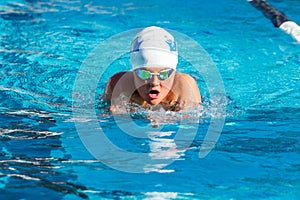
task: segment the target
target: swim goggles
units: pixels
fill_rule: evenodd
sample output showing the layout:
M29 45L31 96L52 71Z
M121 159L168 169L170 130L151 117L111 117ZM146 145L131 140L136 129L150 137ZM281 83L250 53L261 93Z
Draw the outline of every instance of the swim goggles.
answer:
M161 71L157 73L153 73L149 71L141 69L136 69L135 71L138 77L143 80L147 80L151 79L153 75L157 75L160 81L161 80L163 81L169 78L172 74L174 70L172 69L166 69Z

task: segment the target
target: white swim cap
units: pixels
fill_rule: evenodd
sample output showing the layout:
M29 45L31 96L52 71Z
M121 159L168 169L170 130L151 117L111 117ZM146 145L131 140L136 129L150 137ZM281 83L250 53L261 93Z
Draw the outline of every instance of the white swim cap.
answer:
M144 29L136 35L131 45L131 49L130 60L132 68L136 69L144 67L164 67L171 68L175 70L178 62L178 55L177 44L171 34L165 30L159 27L152 26Z

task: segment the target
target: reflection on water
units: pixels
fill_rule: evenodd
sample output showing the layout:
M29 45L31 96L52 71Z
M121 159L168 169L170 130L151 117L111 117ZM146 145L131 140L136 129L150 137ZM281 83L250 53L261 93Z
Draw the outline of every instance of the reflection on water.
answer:
M233 112L228 112L228 109L236 110L237 106L227 97L221 97L209 100L204 99L203 105L186 109L178 112L166 111L162 108L153 110L143 108L137 105L129 103L126 99L120 103L117 108L118 114L111 115L108 111L109 104L100 100L96 107L97 111L97 119L93 111L84 111L85 105L82 105L82 109L76 108L76 114L74 114L76 121L76 127L82 141L90 153L96 158L108 166L121 171L136 173L151 172L151 171L162 172L174 172L174 169L164 169L176 160L183 159L184 153L190 146L197 134L205 136L211 118L225 117L224 115L232 116ZM201 150L203 153L208 152L213 149L217 139L210 138L199 144L202 145ZM204 128L198 131L199 124L204 124ZM225 113L221 113L219 108L227 107L227 110L223 109ZM102 120L109 115L111 117L106 120ZM215 128L210 131L215 131L217 135Z
M103 115L100 115L96 121L92 114L82 115L76 114L76 127L81 140L84 144L89 152L96 158L108 166L121 171L136 173L141 173L153 171L162 172L168 172L161 169L178 159L189 146L197 133L198 124L199 118L191 118L182 117L182 114L177 113L177 119L173 118L173 123L168 123L165 121L158 126L153 126L153 118L157 116L156 120L161 119L165 112L159 111L148 112L147 118L132 119L130 114L114 115L107 121L103 120ZM181 119L188 120L184 123L192 125L188 128L186 126L181 127Z
M169 131L170 132L153 132L147 133L149 137L149 143L150 151L148 154L151 159L156 160L169 160L173 162L174 161L180 159L180 157L184 156L184 150L177 149L177 147L174 139L170 138L168 138L172 135L177 133L173 132ZM168 165L168 164L163 163L159 164L160 163L153 165L146 164L143 171L147 172L156 171L154 172L167 173L174 172L174 169L162 169Z
M104 132L111 142L125 150L144 153L152 162L147 162L135 164L131 161L118 156L116 152L109 152L103 148L103 158L123 167L141 167L144 172L151 177L156 173L162 175L172 174L175 179L155 181L155 186L150 177L146 182L150 189L146 193L133 192L129 189L115 190L111 188L121 188L119 176L125 177L128 175L117 172L104 165L87 153L77 134L73 121L81 121L88 127L89 117L74 118L70 113L53 113L39 110L16 110L2 109L1 113L0 129L1 137L0 187L15 194L25 194L20 188L29 188L36 187L50 197L56 198L68 194L85 198L93 196L103 196L114 197L135 195L150 199L162 194L166 198L176 197L191 198L198 194L190 194L183 188L180 193L158 192L151 192L160 184L170 189L175 186L175 182L187 181L183 178L190 177L190 186L199 184L207 190L215 190L213 185L204 186L207 180L214 180L217 186L226 190L223 181L233 181L232 178L244 177L241 184L259 184L260 180L271 183L277 181L277 186L286 190L290 188L289 184L297 186L297 181L289 179L291 173L295 173L299 167L295 158L299 157L299 143L297 139L297 132L292 130L299 127L297 121L292 122L289 118L295 114L293 110L285 115L286 120L272 121L276 115L272 112L262 114L261 123L256 120L256 127L251 123L256 111L252 110L247 116L251 119L245 118L240 121L235 119L231 122L226 123L221 140L217 145L212 156L202 160L197 157L198 150L203 141L203 134L205 134L209 119L205 113L203 121L200 117L197 135L188 135L182 138L177 137L179 127L189 133L194 131L196 123L190 118L185 118L179 113L169 113L158 111L149 112L146 116L160 121L165 115L173 117L166 121L161 121L159 126L155 128L151 125L152 121L139 118L131 119L139 125L149 127L148 131L134 133L144 136L140 138L120 131L116 123L110 115L99 115L97 119L98 125L107 131ZM229 175L222 175L222 182L215 174L220 174L220 168L216 166L224 165L225 162L227 166L222 167ZM284 180L278 175L270 178L266 175L270 172L275 174L278 169L285 174ZM86 175L92 175L103 181L109 186L105 187L101 181L92 182ZM128 181L128 185L141 184L145 181L134 176L133 183ZM247 170L251 164L259 175L248 174ZM35 198L38 194L34 193L27 196ZM233 170L241 171L239 175L234 174ZM198 174L192 177L187 171ZM126 126L127 121L118 121ZM193 137L192 144L188 143ZM283 180L279 184L278 179ZM241 185L237 188L243 189ZM103 187L109 190L102 190ZM130 126L126 128L130 131ZM268 160L268 164L263 160ZM270 188L266 186L261 188ZM115 173L119 174L110 176Z

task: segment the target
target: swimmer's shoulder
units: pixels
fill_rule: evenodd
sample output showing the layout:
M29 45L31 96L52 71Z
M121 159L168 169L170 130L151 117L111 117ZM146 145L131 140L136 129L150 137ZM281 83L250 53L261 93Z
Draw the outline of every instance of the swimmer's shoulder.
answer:
M132 72L130 71L124 71L116 73L112 76L111 76L108 82L109 85L110 83L111 87L114 87L119 80L123 82L125 82L129 80L132 80L133 76L132 78Z
M111 76L106 85L105 93L104 98L104 99L109 100L111 99L112 92L113 92L117 84L118 84L118 91L126 90L128 87L128 85L131 85L133 80L132 72L130 71L124 71L116 73L115 74Z
M183 85L190 84L195 85L196 83L195 79L190 75L185 73L177 72L176 71L175 77L174 84L177 84L182 86Z
M120 80L122 76L124 76L126 73L127 75L132 72L128 71L120 71L122 72L118 72L116 73L110 77L110 81L114 82Z
M176 95L180 98L179 99L186 101L189 99L194 102L201 102L201 95L196 81L191 75L183 73L177 72L175 76L175 78L173 86L173 91L178 94Z

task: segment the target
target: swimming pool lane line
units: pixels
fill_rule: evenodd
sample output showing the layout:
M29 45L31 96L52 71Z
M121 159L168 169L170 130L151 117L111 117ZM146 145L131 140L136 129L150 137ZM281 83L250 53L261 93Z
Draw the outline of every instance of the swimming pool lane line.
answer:
M278 10L264 0L247 0L251 5L262 12L266 18L270 19L275 28L279 28L285 32L290 35L300 44L300 26L295 22L291 20L282 12Z

